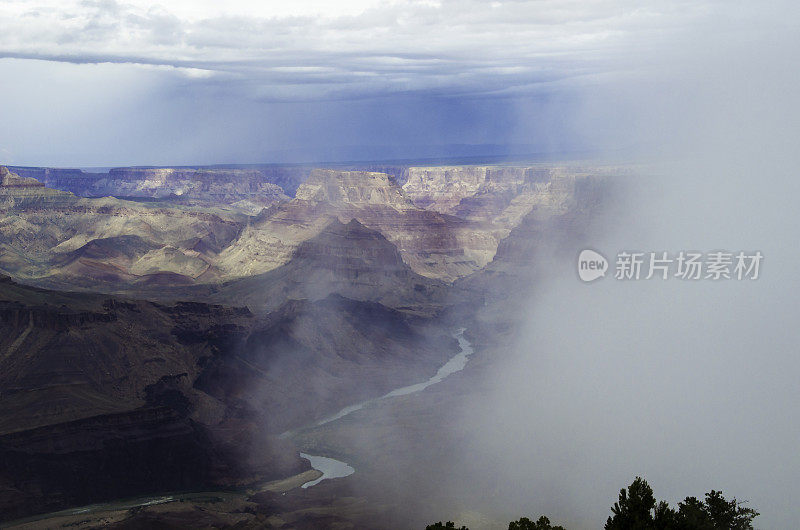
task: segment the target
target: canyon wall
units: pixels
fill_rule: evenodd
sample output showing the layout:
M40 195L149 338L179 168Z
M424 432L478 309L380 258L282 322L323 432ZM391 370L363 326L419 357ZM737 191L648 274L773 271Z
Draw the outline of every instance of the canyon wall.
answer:
M45 286L95 287L110 292L131 287L212 284L263 274L283 266L295 258L302 243L319 235L334 219L345 225L352 220L386 238L413 272L427 278L450 282L478 272L493 260L499 244L528 216L542 220L570 211L584 182L605 178L614 168L566 166L448 166L444 167L409 167L393 175L371 171L314 168L298 187L293 200L281 193L275 184L261 182L256 170L148 169L134 168L111 170L108 177L93 181L95 191L105 185L118 194L136 193L169 200L152 202L84 198L45 186L36 180L5 170L0 191L0 205L6 213L0 223L0 246L6 250L0 258L0 270ZM179 197L197 197L185 203ZM49 178L46 169L40 178Z
M156 168L114 168L106 172L93 173L75 169L20 167L11 166L11 170L23 177L34 178L48 187L71 192L82 197L102 197L106 196L160 199L168 198L223 203L233 203L244 200L250 200L265 205L294 194L298 185L306 176L310 168L298 166L273 166L254 168L182 168L178 167Z
M335 412L347 404L377 396L425 377L453 355L453 337L424 320L377 304L331 296L318 301L290 300L267 315L254 315L248 310L195 302L166 305L87 294L57 292L22 286L0 275L0 515L0 520L117 498L174 491L235 488L285 477L310 469L307 461L298 457L298 448L278 434Z

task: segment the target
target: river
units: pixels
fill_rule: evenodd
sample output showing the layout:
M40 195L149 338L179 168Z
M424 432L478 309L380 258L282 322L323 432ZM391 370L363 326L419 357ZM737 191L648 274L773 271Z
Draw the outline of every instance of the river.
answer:
M444 380L448 376L456 372L463 370L467 363L469 357L474 351L469 341L463 335L466 328L461 328L452 335L457 339L460 351L439 369L435 375L423 382L398 388L382 396L345 407L336 413L317 422L313 425L318 426L336 421L368 406L390 398L416 393ZM300 456L309 460L312 467L323 473L321 477L303 484L303 488L314 486L324 480L348 476L354 473L355 469L349 465L333 458L300 453Z
M379 397L346 407L336 413L317 422L315 426L326 424L340 419L371 404L395 397L417 393L443 380L448 376L463 369L473 351L471 344L463 335L465 328L461 328L452 334L458 341L460 351L443 365L434 376L423 382L399 388ZM4 526L43 520L54 517L92 513L174 502L213 499L223 499L242 495L234 492L204 492L202 493L184 493L151 497L143 497L68 509L53 513L41 514L16 521L4 523ZM346 463L329 457L300 453L301 457L309 460L313 468L322 472L322 476L314 480L302 484L301 488L309 488L324 480L345 477L354 473L355 469Z

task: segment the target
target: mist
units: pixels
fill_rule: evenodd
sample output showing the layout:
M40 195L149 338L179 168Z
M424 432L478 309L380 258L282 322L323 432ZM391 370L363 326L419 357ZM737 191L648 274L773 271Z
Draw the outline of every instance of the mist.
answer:
M478 329L466 329L475 349L464 369L413 395L393 396L297 440L345 459L356 471L348 481L318 485L319 498L356 499L349 515L387 517L396 528L449 519L473 528L506 528L509 520L547 515L553 523L576 529L602 527L619 492L638 475L647 479L658 498L672 503L716 489L759 510L758 528L797 527L796 483L800 473L800 363L796 267L800 262L800 190L799 29L792 2L585 2L530 2L394 2L394 8L359 8L344 17L335 5L314 16L298 13L219 16L211 2L197 18L187 6L172 13L138 2L88 2L77 18L57 9L23 12L23 3L0 14L0 115L0 163L85 166L343 161L448 156L488 155L469 148L531 146L535 153L600 153L584 165L615 163L633 168L633 175L612 182L618 194L581 234L546 233L528 278L498 288L498 302L486 307L486 323L517 321L510 343L497 346ZM276 435L305 419L322 420L321 403L333 410L386 393L385 380L370 381L373 356L386 373L407 378L397 388L427 380L458 344L446 326L461 327L462 283L456 284L435 334L426 329L384 351L373 347L389 340L381 325L391 317L377 315L370 337L363 336L369 319L334 302L296 317L306 340L298 347L268 344L272 327L255 331L244 352L271 365L272 380L231 368L228 379L207 371L208 382L225 381L255 404L278 403L263 429ZM620 252L762 252L758 280L616 280L613 271L616 255ZM606 277L586 285L577 278L577 255L587 247L604 254L612 266ZM323 367L346 367L348 377L332 377ZM299 274L304 287L319 287L314 276ZM356 343L328 341L333 330ZM380 276L360 289L387 286ZM305 385L311 397L294 404Z
M521 329L513 347L493 358L488 396L476 393L460 417L469 430L454 460L470 468L455 470L451 487L474 495L465 505L503 520L544 514L569 528L599 528L604 522L619 491L640 474L650 482L657 498L672 503L716 489L761 511L756 527L789 529L797 520L795 486L800 469L797 445L800 435L797 289L798 237L798 114L797 32L779 20L783 12L777 4L771 12L743 12L687 36L651 60L643 74L601 91L585 104L582 123L589 136L616 117L631 129L593 139L609 148L636 138L641 164L627 195L596 221L590 239L578 241L536 265L542 278L532 279ZM762 251L761 277L754 281L614 280L615 255L622 250L646 252L713 251ZM595 248L610 260L608 277L586 285L578 280L576 258L582 248Z

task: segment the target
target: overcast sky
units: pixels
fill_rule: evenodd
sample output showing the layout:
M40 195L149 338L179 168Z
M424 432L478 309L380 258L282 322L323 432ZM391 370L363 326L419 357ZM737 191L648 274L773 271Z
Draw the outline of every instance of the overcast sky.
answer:
M421 146L460 144L523 144L536 151L559 152L591 148L603 130L586 132L576 117L592 94L646 73L650 62L699 27L715 29L721 19L738 38L747 39L755 8L736 2L616 0L612 1L349 1L224 1L4 0L0 5L0 160L13 164L72 165L241 163L359 155L425 156ZM622 134L611 147L625 149L634 140Z
M578 285L572 266L553 267L551 282L531 297L527 331L509 357L495 362L497 376L491 399L480 396L465 409L473 428L460 452L454 450L454 478L476 491L478 505L493 480L508 501L508 517L545 512L580 529L605 517L618 489L640 472L653 482L659 497L674 501L715 488L753 503L763 514L756 522L766 528L797 527L796 483L800 473L797 303L800 224L797 211L800 128L800 21L794 1L691 1L337 2L334 10L329 2L96 2L3 0L0 4L0 163L62 166L239 163L371 157L382 154L419 157L430 147L454 144L522 144L544 153L588 149L612 155L648 154L658 177L641 180L644 191L593 245L602 251L760 250L766 258L759 282L675 286L676 282Z

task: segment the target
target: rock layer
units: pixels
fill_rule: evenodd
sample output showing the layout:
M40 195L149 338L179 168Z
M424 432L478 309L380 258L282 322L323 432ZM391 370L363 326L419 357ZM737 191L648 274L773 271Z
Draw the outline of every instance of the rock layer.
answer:
M213 264L214 257L237 236L242 226L238 220L199 208L175 207L118 200L113 198L91 199L77 197L71 193L47 188L34 179L22 178L5 170L0 194L0 269L19 277L44 284L102 288L104 282L110 287L147 280L148 275L160 273L174 273L190 283L201 276L211 279L217 274Z
M200 303L165 305L85 294L61 293L22 286L0 277L0 501L0 520L115 498L182 489L241 487L254 482L282 478L309 468L297 455L297 449L277 436L286 429L301 427L313 418L324 417L350 403L382 395L389 389L429 377L455 349L452 338L426 321L380 305L333 296L317 301L290 301L265 316L254 315L247 310Z
M497 242L491 226L416 207L387 175L379 173L320 170L315 170L298 189L295 199L266 211L243 231L239 239L226 250L221 257L226 271L233 273L255 274L268 271L287 262L301 242L319 233L331 218L338 218L343 224L355 219L368 228L378 231L397 247L406 263L418 274L449 281L478 269L490 259Z
M265 166L256 168L196 168L174 167L146 168L113 168L104 173L91 173L76 169L24 167L12 167L11 170L24 177L35 178L47 187L68 191L84 197L94 197L113 196L117 197L166 198L222 203L228 204L243 200L254 200L264 203L268 201L285 200L287 193L292 195L310 168L298 166Z
M220 173L206 174L204 170L167 168L111 170L117 192L129 185L151 195L184 193L215 205L249 194L250 198L237 201L239 211L260 212L256 215L244 215L218 209L138 203L109 198L87 199L44 187L35 181L7 174L0 190L0 207L4 205L6 214L0 223L0 245L7 249L0 261L0 268L27 280L53 286L70 284L85 287L99 281L106 291L123 290L139 284L170 285L212 284L266 273L288 264L301 244L320 234L333 218L346 225L352 219L384 236L398 250L404 262L418 275L450 282L482 270L494 257L500 242L529 214L541 219L563 214L574 206L576 190L580 183L609 170L574 166L449 166L406 168L401 188L397 177L377 172L314 169L299 187L293 200L272 202L268 191L246 182L219 184ZM132 254L97 254L102 239L122 243L130 235L143 241Z

